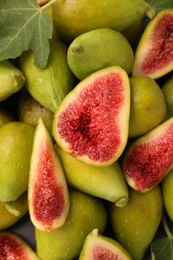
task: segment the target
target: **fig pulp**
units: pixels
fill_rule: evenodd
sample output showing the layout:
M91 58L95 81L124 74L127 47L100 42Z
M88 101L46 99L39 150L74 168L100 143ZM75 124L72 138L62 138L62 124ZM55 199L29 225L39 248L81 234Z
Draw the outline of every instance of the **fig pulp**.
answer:
M173 9L166 9L157 14L149 23L146 28L138 44L135 55L135 59L134 63L133 72L132 71L133 76L141 75L145 75L150 77L154 79L158 78L170 72L173 68Z
M62 149L73 156L86 163L94 165L105 166L109 165L116 161L122 153L126 145L128 136L128 128L130 109L130 86L128 75L121 67L113 66L98 71L92 74L83 80L65 97L55 114L53 122L53 134L56 141Z
M39 229L49 231L53 230L63 225L66 219L69 209L69 197L67 185L61 165L56 153L54 150L51 138L48 131L43 122L40 118L35 134L31 159L29 178L28 195L29 209L30 217L33 225Z
M123 170L125 178L130 186L135 189L139 191L143 192L147 191L151 189L155 186L159 184L173 166L173 116L170 119L164 122L146 134L140 137L135 141L131 145L126 152L123 159Z

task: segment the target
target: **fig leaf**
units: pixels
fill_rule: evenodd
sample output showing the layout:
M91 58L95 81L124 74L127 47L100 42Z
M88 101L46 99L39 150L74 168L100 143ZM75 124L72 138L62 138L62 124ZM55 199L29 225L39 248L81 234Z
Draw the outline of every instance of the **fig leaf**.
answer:
M40 68L42 68L46 66L49 53L49 40L52 35L52 24L51 19L48 14L44 12L44 8L39 6L36 0L7 0L9 1L0 0L0 56L0 60L6 60L10 58L15 58L20 56L23 51L30 49L33 51L35 58L35 65Z

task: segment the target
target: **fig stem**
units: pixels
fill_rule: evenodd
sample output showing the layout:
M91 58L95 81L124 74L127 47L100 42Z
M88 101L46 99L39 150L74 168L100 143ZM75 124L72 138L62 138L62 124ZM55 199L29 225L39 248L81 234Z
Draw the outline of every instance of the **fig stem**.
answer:
M153 19L155 17L156 13L156 11L154 7L150 6L151 7L147 10L146 15L147 15L149 19Z
M40 8L43 10L54 4L57 0L51 0Z
M172 240L173 238L173 236L169 228L165 215L163 215L162 220L163 226L167 236L168 236L168 238Z

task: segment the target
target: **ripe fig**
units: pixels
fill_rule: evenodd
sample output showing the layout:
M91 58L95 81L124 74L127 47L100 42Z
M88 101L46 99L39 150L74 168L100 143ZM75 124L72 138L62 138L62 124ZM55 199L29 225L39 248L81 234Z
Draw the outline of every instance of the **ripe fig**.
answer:
M167 214L172 222L173 222L173 169L171 169L167 175L166 175L161 184L163 196L164 206Z
M129 189L129 200L126 206L122 208L118 208L112 203L109 204L108 210L111 223L116 239L130 254L134 260L142 260L147 250L155 235L159 225L162 217L163 205L163 200L161 190L159 186L158 186L145 193L141 193L130 188Z
M33 140L35 129L35 127L27 123L14 121L15 122L9 122L0 127L0 166L1 164L0 171L0 200L4 202L11 201L15 201L21 194L27 190L28 186L28 178L29 174L30 162L32 147Z
M123 166L122 166L125 178L130 186L138 191L145 192L151 189L160 183L169 171L173 166L173 116L170 119L162 123L146 134L140 137L131 144L124 155L123 162Z
M15 234L11 232L7 232L3 231L5 232L0 232L0 259L7 259L26 260L39 260L38 256L36 254L32 249L27 242L25 242L22 238Z
M65 221L68 214L69 208L69 195L66 181L60 162L56 153L54 149L51 137L41 118L35 131L30 167L29 177L28 192L28 200L30 217L32 222L34 226L41 230L51 231L63 225Z
M25 82L25 78L22 72L10 62L8 61L1 61L0 64L0 83L1 81L0 88L0 101L6 100L9 97L13 94L17 92L23 87Z
M116 207L117 206L123 207L127 203L128 199L128 189L118 162L116 162L110 166L104 167L99 167L87 164L75 158L56 145L55 146L56 151L61 161L68 184L72 187L76 188L76 189L91 195L116 203Z
M166 102L167 110L167 118L169 118L173 116L173 76L170 76L164 83L162 87L162 91Z
M173 13L173 9L165 9L157 14L148 24L145 29L141 37L136 50L135 55L134 65L132 73L133 76L141 75L145 75L150 77L154 79L162 77L173 69Z
M167 111L166 104L162 91L159 86L155 80L146 76L135 76L130 78L131 101L129 125L129 137L136 137L145 134L165 120Z
M101 166L108 166L117 160L122 153L126 145L128 136L128 126L130 110L130 87L128 75L120 66L112 66L98 71L92 74L83 80L79 82L77 86L65 97L55 114L53 122L53 134L56 141L62 149L73 156L86 163Z
M92 30L81 35L74 39L74 40L70 45L68 49L67 56L67 60L70 68L76 77L81 80L85 78L94 72L109 66L119 66L123 68L129 75L132 70L134 60L134 56L133 51L131 46L127 40L124 35L117 31L107 28L101 28L99 29Z
M93 229L98 228L99 232L102 234L105 228L107 221L107 213L106 209L104 205L100 199L72 189L70 189L70 210L68 216L64 225L54 231L49 232L41 231L36 228L35 233L36 237L37 253L41 260L47 260L61 260L59 259L68 260L73 259L79 256L81 250L86 237Z
M132 260L132 258L126 249L123 248L120 243L112 239L99 234L99 233L98 229L93 229L90 234L89 234L85 240L82 250L80 254L79 260L88 260L107 259L115 260L119 259L128 260Z
M119 31L121 31L128 27L131 24L143 18L149 12L151 7L146 1L140 0L129 0L115 1L113 0L105 2L101 0L72 0L61 0L55 2L53 6L53 17L55 28L57 32L62 40L69 43L81 34L97 28L110 28ZM124 15L128 13L128 15Z
M68 66L67 61L67 49L65 45L61 42L55 38L52 38L50 42L50 53L48 63L45 69L40 69L34 65L34 57L33 53L26 51L20 58L19 62L21 70L25 76L26 80L26 84L25 85L28 91L31 95L36 100L45 107L51 111L54 112L67 94L74 86L74 76Z

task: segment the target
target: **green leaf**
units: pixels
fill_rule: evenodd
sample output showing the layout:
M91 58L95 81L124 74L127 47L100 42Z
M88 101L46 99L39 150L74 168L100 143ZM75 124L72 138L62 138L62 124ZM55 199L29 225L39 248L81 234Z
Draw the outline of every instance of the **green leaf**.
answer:
M35 65L40 68L42 68L46 66L49 53L49 40L52 35L52 23L51 19L47 13L43 11L41 7L38 5L36 0L0 0L0 60L6 60L10 58L14 58L18 57L25 51L29 49L33 51L35 59Z
M163 10L164 9L173 8L173 0L146 0L146 2L147 2L152 6L156 13L157 13Z
M161 238L153 242L151 246L152 258L152 260L164 260L162 259L168 260L172 260L173 258L173 241L172 239L168 237L163 237L165 238Z

